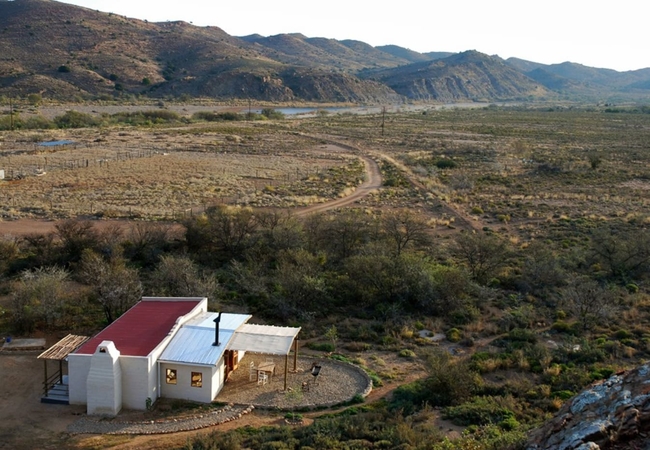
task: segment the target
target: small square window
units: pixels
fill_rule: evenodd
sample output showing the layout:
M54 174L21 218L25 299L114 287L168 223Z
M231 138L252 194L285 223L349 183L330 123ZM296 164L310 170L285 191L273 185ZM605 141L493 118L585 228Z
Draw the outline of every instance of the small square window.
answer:
M200 372L191 372L191 386L194 387L202 387L202 373Z
M175 369L166 369L166 383L169 384L177 384L177 370Z

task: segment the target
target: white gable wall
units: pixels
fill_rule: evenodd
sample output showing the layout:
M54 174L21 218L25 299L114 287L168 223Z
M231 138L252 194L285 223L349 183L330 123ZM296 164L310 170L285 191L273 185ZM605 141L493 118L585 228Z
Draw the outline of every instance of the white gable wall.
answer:
M89 371L90 369L91 356L89 355L70 354L68 357L68 369L69 391L69 404L82 405L87 404L87 395L86 386Z

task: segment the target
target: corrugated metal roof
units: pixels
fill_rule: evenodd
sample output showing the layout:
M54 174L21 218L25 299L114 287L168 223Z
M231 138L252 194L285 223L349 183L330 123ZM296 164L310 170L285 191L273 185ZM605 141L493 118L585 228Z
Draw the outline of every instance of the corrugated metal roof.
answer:
M220 325L220 330L235 330L250 319L252 315L243 314L223 313L221 318ZM187 322L186 325L196 326L214 329L215 325L213 320L217 317L217 313L211 312L207 312L202 314L201 314Z
M224 351L234 332L231 330L220 330L220 346L213 346L215 334L214 329L210 329L205 327L189 326L183 326L175 336L166 348L159 359L162 362L172 362L203 365L215 365L221 358Z
M173 298L168 299L144 298L101 332L89 340L77 350L74 354L93 354L100 343L105 340L113 341L121 355L136 356L147 356L171 331L178 318L191 312L204 299L200 298L177 299Z
M301 328L283 327L265 325L243 324L235 333L227 348L231 350L235 350L266 354L279 355L288 355L294 340Z
M220 322L219 340L221 345L213 346L215 335L215 325L213 320L217 317L217 313L204 313L185 323L166 348L160 358L161 362L172 362L203 365L216 365L221 358L236 329L240 328L252 316L248 315L223 313Z

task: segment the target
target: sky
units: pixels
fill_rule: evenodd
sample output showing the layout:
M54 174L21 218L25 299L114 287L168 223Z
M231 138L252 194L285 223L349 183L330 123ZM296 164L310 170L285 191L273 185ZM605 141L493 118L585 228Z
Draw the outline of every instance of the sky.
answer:
M533 2L524 0L402 0L394 2L384 2L361 0L330 0L319 2L300 0L180 0L64 0L68 3L153 22L181 20L200 26L217 26L233 36L243 36L256 33L265 36L287 33L301 33L306 36L358 40L376 46L392 44L420 52L441 51L459 52L473 50L505 58L514 57L546 64L569 61L589 66L624 71L650 67L650 52L647 47L647 18L650 7L638 0L619 0L615 2L601 2L578 0L551 0Z

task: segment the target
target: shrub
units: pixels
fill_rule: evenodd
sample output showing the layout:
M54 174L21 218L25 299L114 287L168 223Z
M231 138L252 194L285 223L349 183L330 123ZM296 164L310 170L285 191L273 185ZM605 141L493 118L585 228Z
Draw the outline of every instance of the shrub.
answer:
M62 65L57 68L58 72L63 73L67 73L71 72L71 68L69 66L65 65Z
M412 358L416 356L414 352L412 350L406 349L402 349L398 354L399 357L408 358Z
M471 401L459 405L446 408L443 413L443 418L450 420L454 423L461 426L478 425L498 424L508 419L514 419L514 412L503 406L493 397L482 397L474 397Z
M471 209L472 214L483 214L484 212L484 210L479 206L476 206Z
M79 112L77 111L71 110L66 112L62 115L54 117L54 122L58 128L79 128L92 127L98 125L99 122L96 118L89 114Z
M328 342L311 342L307 344L307 347L311 349L311 350L327 352L332 352L335 350L335 346L332 343Z
M436 160L435 166L440 169L452 169L457 167L457 163L455 161L448 159L441 159L437 161Z
M458 342L462 339L462 335L461 331L456 328L450 328L446 333L446 337L450 342L454 342L454 343Z

